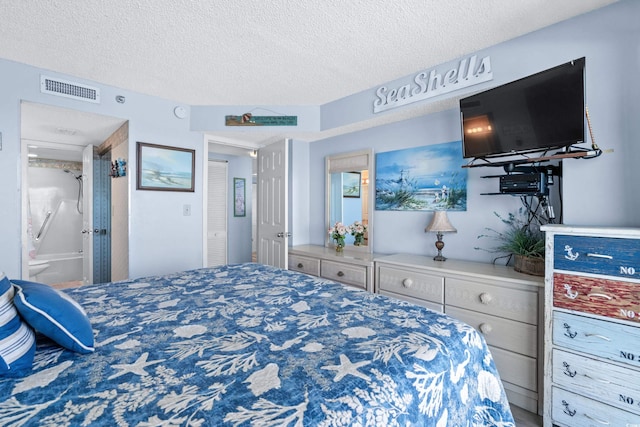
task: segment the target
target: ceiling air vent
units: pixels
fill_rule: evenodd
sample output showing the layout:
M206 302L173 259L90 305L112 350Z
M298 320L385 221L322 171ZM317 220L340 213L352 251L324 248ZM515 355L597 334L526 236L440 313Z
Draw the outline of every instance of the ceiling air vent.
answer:
M41 75L41 92L44 93L95 103L100 103L100 89L81 84L58 79L54 79L46 76Z

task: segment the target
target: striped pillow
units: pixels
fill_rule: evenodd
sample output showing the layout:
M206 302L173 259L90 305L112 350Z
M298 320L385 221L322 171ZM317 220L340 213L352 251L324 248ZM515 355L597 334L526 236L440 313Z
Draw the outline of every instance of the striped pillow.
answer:
M3 273L0 273L0 375L5 376L24 375L26 371L31 369L36 349L34 332L19 316L13 302L14 296L14 288L10 282Z

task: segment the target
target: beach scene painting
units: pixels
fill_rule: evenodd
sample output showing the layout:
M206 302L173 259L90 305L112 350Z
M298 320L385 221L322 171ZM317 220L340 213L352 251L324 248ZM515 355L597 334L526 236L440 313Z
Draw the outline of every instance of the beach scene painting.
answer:
M462 141L457 141L445 143L380 153L376 153L375 210L410 211L434 211L438 210L461 211L467 211L467 170L461 167L465 164L462 154Z
M194 180L195 150L138 142L138 172L137 189L144 190L185 191L194 192Z

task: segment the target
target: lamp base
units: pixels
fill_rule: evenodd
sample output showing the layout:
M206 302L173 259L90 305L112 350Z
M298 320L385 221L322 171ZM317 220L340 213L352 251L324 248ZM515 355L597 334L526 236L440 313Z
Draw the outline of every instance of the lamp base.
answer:
M442 241L442 237L443 237L442 233L439 232L435 235L437 236L437 240L435 243L435 245L438 251L438 253L433 259L436 261L446 261L446 256L445 258L442 254L442 250L444 247L444 242Z

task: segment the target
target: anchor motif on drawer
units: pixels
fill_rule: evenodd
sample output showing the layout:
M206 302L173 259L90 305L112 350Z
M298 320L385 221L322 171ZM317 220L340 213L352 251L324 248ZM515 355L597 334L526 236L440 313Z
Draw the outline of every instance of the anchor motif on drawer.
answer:
M573 253L573 249L571 246L567 245L565 245L564 250L566 253L565 258L572 261L576 260L579 256L579 253Z
M577 297L579 293L578 291L573 291L571 285L564 283L566 284L563 284L565 291L566 289L565 296L568 298L573 300L573 299L577 298Z
M574 410L570 410L569 407L569 403L564 400L562 400L562 404L564 408L563 411L566 414L573 417L576 413L578 411Z
M572 339L576 337L577 336L577 332L571 332L570 328L572 327L566 323L564 323L563 326L564 327L566 331L565 331L564 335Z
M570 366L567 362L563 362L563 365L565 369L564 372L564 374L572 378L577 374L577 371L573 370L573 371L570 370Z

